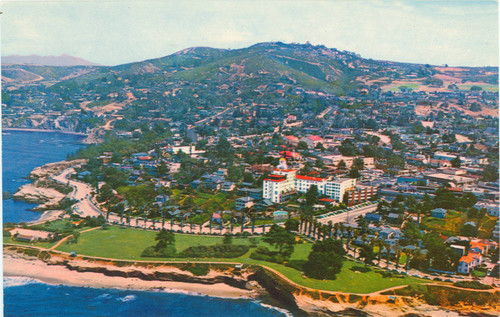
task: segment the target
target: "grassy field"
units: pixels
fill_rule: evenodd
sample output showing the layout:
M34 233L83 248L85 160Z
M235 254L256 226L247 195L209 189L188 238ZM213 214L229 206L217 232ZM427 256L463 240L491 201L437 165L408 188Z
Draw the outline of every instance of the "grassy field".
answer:
M498 85L486 84L458 84L457 87L461 90L465 90L469 91L472 86L478 86L482 88L482 90L488 91L491 92L498 92L499 90L499 89Z
M400 83L393 85L385 87L384 88L383 90L386 91L396 92L400 92L402 87L403 88L406 87L406 88L415 90L419 88L419 83L413 83L399 84Z
M238 258L226 259L174 259L179 261L186 260L196 260L222 262L237 262L247 264L258 264L267 266L280 272L293 281L301 285L317 289L358 293L368 293L400 285L411 285L421 283L421 280L412 277L396 278L383 277L380 270L371 268L346 259L343 269L335 281L324 281L306 278L301 272L289 267L279 264L250 259L251 250L246 254ZM70 245L65 243L58 247L58 250L68 252L74 251L81 255L85 255L130 260L165 260L172 261L172 259L162 258L141 258L140 254L144 248L155 244L156 232L130 228L123 228L112 226L106 230L94 230L81 235L78 243ZM176 247L179 252L192 245L207 245L222 243L222 237L189 235L176 234ZM312 243L297 244L290 260L305 260L310 252ZM253 241L256 245L271 247L266 243L262 242L259 238L233 238L233 244L242 244L251 245Z

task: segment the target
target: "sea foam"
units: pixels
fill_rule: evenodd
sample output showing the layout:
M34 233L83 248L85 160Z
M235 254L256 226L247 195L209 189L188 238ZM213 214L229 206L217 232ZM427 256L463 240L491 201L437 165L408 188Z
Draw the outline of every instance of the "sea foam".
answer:
M5 276L3 279L3 286L4 288L11 287L28 285L30 284L41 283L41 282L33 278L26 277L10 276Z

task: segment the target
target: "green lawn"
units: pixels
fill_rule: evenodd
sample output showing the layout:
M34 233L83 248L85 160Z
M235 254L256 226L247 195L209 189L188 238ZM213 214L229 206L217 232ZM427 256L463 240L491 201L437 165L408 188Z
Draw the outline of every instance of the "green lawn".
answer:
M415 284L423 282L413 277L397 278L384 278L375 268L370 268L368 272L360 272L359 268L363 271L363 265L349 260L345 260L343 269L335 281L324 281L306 278L301 272L289 267L279 264L250 259L251 249L248 253L238 258L226 259L195 259L204 261L229 262L237 262L247 264L261 264L277 270L293 281L301 285L317 289L358 293L368 293L400 285ZM123 228L112 226L107 230L96 230L81 234L79 242L73 245L65 243L58 247L57 250L68 252L74 251L81 255L85 255L130 260L165 260L172 261L173 259L161 258L141 258L140 254L144 248L155 244L156 232L130 228ZM176 234L176 247L179 252L192 245L207 245L222 243L223 237ZM305 260L310 252L312 243L297 244L290 260ZM243 244L250 245L252 240L257 241L257 245L270 246L257 238L233 238L233 244ZM181 261L187 259L175 259Z
M403 88L406 87L406 88L414 90L418 89L420 86L420 84L418 83L414 83L398 84L400 83L393 85L384 88L383 90L386 91L396 92L400 92L402 87Z

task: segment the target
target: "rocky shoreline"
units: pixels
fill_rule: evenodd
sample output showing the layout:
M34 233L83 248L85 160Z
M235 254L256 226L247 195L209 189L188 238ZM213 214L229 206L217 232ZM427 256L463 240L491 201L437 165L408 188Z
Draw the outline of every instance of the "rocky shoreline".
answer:
M65 161L50 163L34 169L27 177L33 182L20 187L17 192L10 197L15 200L20 200L39 205L31 210L35 211L57 210L61 201L72 189L66 185L53 180L51 177L65 169L85 162L85 160L75 160L71 161Z

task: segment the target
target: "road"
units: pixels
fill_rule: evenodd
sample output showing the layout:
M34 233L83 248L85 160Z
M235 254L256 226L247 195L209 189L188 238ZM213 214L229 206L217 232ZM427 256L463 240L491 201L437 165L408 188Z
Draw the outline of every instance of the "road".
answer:
M357 209L342 213L343 214L333 215L325 218L321 218L317 220L323 224L327 224L331 221L333 225L334 223L347 222L353 224L355 223L356 216L357 217L361 215L365 215L367 213L375 211L377 209L378 203L371 205Z
M88 185L79 181L69 180L67 176L74 173L74 168L68 168L59 174L51 178L61 183L66 184L72 187L73 191L69 194L68 193L68 198L77 200L78 202L73 205L73 211L78 214L82 217L88 217L86 216L96 217L103 214L95 205L92 199L92 188Z

